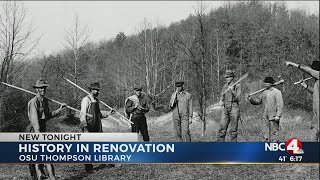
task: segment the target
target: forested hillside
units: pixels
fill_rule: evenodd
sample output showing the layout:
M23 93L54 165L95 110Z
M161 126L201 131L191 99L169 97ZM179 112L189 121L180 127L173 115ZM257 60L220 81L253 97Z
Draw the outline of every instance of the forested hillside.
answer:
M48 96L78 108L84 93L76 89L62 78L65 77L75 82L85 89L90 83L98 81L102 86L100 98L111 106L119 108L123 106L125 97L132 93L132 86L141 85L150 98L150 103L154 112L167 112L170 95L174 90L174 81L181 79L186 80L186 88L193 96L196 108L202 120L206 122L205 109L219 98L219 93L224 82L223 74L227 68L234 69L238 77L249 71L249 77L243 85L244 94L259 88L258 82L266 76L273 76L276 80L279 75L286 81L282 88L286 107L311 108L311 97L305 90L292 83L308 76L290 68L286 68L284 61L291 61L308 65L314 60L319 60L319 15L308 14L301 10L288 11L284 3L278 2L274 3L268 2L250 1L227 4L217 9L207 9L205 4L199 4L188 18L174 23L167 27L156 24L145 19L139 33L129 36L121 32L113 39L105 40L95 43L87 41L87 33L78 22L77 18L66 34L65 48L55 54L22 61L8 52L4 43L0 44L1 54L1 81L31 90L32 86L39 77L45 78L49 82ZM27 117L26 112L27 101L33 97L26 94L1 85L0 94L0 131L22 131ZM18 126L10 126L16 122L20 122ZM2 34L6 25L0 27ZM0 38L6 37L3 33Z

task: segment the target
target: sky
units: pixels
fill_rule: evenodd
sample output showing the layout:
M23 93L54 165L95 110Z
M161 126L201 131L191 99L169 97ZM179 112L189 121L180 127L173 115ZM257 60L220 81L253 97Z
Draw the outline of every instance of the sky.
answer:
M44 55L54 54L63 49L67 29L72 28L72 24L75 14L79 16L80 25L87 26L90 32L90 36L88 40L91 42L98 42L104 40L114 39L119 32L124 32L126 36L134 34L138 32L145 18L155 26L157 24L167 26L173 23L187 18L190 14L194 13L197 1L23 1L24 5L27 11L28 19L36 29L35 36L41 36L40 42L32 55L46 54ZM286 1L287 5L289 9L303 9L310 13L319 14L319 1ZM222 1L209 1L204 2L208 10L217 8L227 2Z

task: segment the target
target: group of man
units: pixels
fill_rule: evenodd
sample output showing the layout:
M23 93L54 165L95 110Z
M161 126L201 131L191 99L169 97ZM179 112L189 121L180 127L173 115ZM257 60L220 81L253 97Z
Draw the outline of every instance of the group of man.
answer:
M264 90L259 95L256 99L248 95L246 97L252 105L256 105L263 104L264 106L263 120L265 121L268 128L268 132L264 131L263 133L266 141L273 141L271 142L279 141L279 124L282 114L284 105L281 91L275 87L275 80L271 77L266 77L263 81ZM220 126L217 137L218 141L225 141L226 132L229 126L231 141L236 142L237 138L238 123L240 119L240 115L239 104L241 92L241 88L240 84L234 84L234 72L227 70L225 77L227 82L222 89L220 103L223 108L222 116ZM292 62L286 61L285 64L287 66L291 66L295 67L308 74L314 79L314 83L313 88L309 86L303 81L301 81L300 85L313 94L313 118L311 122L312 140L319 141L319 72L320 66L319 61L313 61L311 67L306 66L297 64ZM230 91L225 92L228 87L231 86Z
M221 120L219 129L217 137L217 140L221 142L225 141L226 134L228 127L230 134L230 138L232 142L236 142L238 133L238 125L240 118L240 111L239 104L241 96L241 85L236 83L235 82L235 75L233 71L227 70L225 74L226 82L222 89L220 97L220 105L223 107ZM282 114L283 108L283 100L281 91L275 87L275 80L271 77L265 77L263 81L263 85L264 89L258 97L254 98L249 95L245 96L251 104L256 105L264 104L264 110L263 117L265 125L269 127L268 134L263 128L262 131L266 141L277 141L277 137L279 129L279 121Z
M60 108L54 111L50 111L48 103L48 99L45 97L47 88L49 85L42 79L37 80L35 85L32 87L36 89L37 95L28 102L28 116L30 123L27 127L26 132L33 132L37 133L46 132L46 121L54 117L58 116L67 105L64 103L61 104ZM108 112L104 111L100 111L98 96L100 92L100 87L99 83L94 83L89 86L90 94L86 96L82 99L81 105L80 122L80 127L83 132L102 132L102 127L101 118L106 117L115 112L111 110ZM36 180L48 179L52 180L56 179L54 168L52 164L30 164L29 167L32 178ZM85 169L88 174L94 172L92 164L85 164ZM93 116L88 118L87 114L91 114ZM108 166L115 166L112 164Z
M226 82L221 91L219 104L222 108L222 114L218 132L217 135L217 141L224 143L227 131L229 128L230 137L232 142L236 142L238 133L238 123L240 119L240 111L239 104L241 97L241 87L240 83L235 83L235 73L231 70L227 70L224 76ZM187 142L191 140L189 126L192 122L193 113L192 106L192 99L190 93L184 90L183 86L183 82L180 81L176 83L177 90L171 95L170 106L173 110L173 116L172 116L176 138L179 141ZM279 127L279 120L281 116L283 107L283 101L281 92L274 87L274 79L271 77L266 77L263 82L266 89L259 97L255 99L248 95L247 98L252 104L257 105L263 103L265 104L264 118L269 120L268 127L269 125L269 137L268 139L273 140L275 135L277 135Z
M46 121L61 114L62 110L68 105L66 103L62 103L59 109L52 111L49 110L48 100L45 96L48 85L45 80L41 78L35 82L37 83L33 87L36 91L37 95L28 102L28 116L30 123L27 127L26 132L33 132L37 133L46 132ZM91 92L81 100L80 120L80 128L84 133L93 132L103 132L101 119L107 117L115 112L114 110L110 110L109 112L100 110L98 96L100 93L101 88L99 83L92 83L88 88ZM133 122L132 127L132 132L141 132L144 141L149 141L149 138L145 113L149 111L148 104L145 96L142 92L142 87L135 87L134 90L135 94L126 100L126 111L130 116L130 120ZM32 178L37 180L48 179L52 180L56 179L53 164L30 164L29 167ZM85 164L85 171L88 173L92 173L95 171L92 164ZM108 164L109 167L114 167L114 164ZM106 167L108 165L103 164L102 167ZM89 113L92 117L88 117Z
M240 119L240 110L239 105L241 93L241 87L240 83L235 83L235 73L228 69L225 74L226 84L223 86L220 97L220 106L223 107L221 120L217 136L217 141L225 141L226 134L228 127L230 133L231 141L236 142L238 131L238 123ZM282 92L275 87L275 80L271 77L267 77L262 81L266 89L256 98L249 96L246 97L252 105L264 104L264 112L263 119L265 119L269 128L268 134L266 136L266 141L278 141L279 123L282 115L283 105ZM175 82L176 90L172 95L170 101L170 107L173 111L172 117L175 134L178 141L189 142L191 141L189 126L192 122L193 113L192 100L192 95L185 90L183 80ZM39 79L33 87L36 89L37 95L28 102L28 116L31 124L27 127L27 132L46 132L46 121L61 114L61 112L67 105L63 102L58 110L50 111L48 104L48 100L45 96L48 85L43 79ZM100 110L98 96L101 90L99 83L92 83L88 88L91 92L82 99L81 105L80 122L80 127L83 132L103 132L101 119L107 117L115 112L113 109L108 112ZM142 91L142 87L134 87L134 94L125 100L125 113L130 121L132 121L131 132L141 133L144 141L149 141L148 127L145 114L149 111L147 96ZM306 89L313 94L313 111L312 132L314 139L319 142L319 61L314 61L310 67L290 62L285 62L286 65L295 67L307 73L316 80L312 88L302 81L301 85ZM33 164L29 166L33 179L55 179L54 168L52 164ZM94 172L92 164L85 164L85 168L86 172L90 173ZM92 117L86 116L91 113ZM109 164L110 168L115 165Z
M275 87L276 85L273 77L264 77L263 84L264 88L259 95L255 98L249 95L245 97L251 104L256 105L263 104L264 108L263 119L265 123L264 123L268 128L261 130L266 141L270 141L275 142L279 141L279 125L283 110L284 105L281 91ZM226 70L225 77L226 83L223 87L220 96L220 105L223 109L219 129L217 135L217 141L221 142L225 141L226 133L229 128L230 138L232 142L237 142L238 130L238 125L240 118L240 110L239 105L241 94L241 84L235 82L235 73L231 70ZM177 140L186 142L191 141L189 126L192 122L193 111L192 110L192 99L190 93L184 90L183 86L184 82L176 82L176 91L171 95L170 106L173 110L173 114L172 118L176 137ZM314 84L313 88L309 86L302 80L300 84L311 93L313 94L313 119L311 125L313 141L319 141L319 70L320 66L319 61L313 61L311 67L306 66L287 61L284 65L295 67L308 74L314 79Z

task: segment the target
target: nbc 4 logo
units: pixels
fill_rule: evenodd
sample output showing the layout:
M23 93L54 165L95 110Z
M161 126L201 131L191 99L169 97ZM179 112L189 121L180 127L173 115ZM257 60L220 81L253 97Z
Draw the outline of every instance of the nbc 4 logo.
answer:
M292 139L288 139L285 144L286 151L290 154L293 155L300 154L304 154L304 152L302 148L302 143L299 139L295 138L290 138Z
M304 154L304 152L302 148L302 143L299 139L295 138L291 138L286 141L286 143L265 143L265 151L287 151L289 154L294 155L299 155Z

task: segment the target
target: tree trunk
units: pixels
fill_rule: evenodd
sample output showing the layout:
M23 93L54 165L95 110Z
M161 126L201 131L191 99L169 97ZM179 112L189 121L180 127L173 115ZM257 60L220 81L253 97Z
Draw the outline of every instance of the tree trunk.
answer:
M147 48L147 29L145 26L144 33L144 39L145 37L144 41L145 39L144 45L144 49L145 61L145 65L146 75L145 79L146 79L147 92L147 94L150 88L150 84L149 77L150 76L149 71L149 65L148 61Z
M220 65L219 50L219 40L218 31L217 34L217 42L216 46L217 60L217 76L218 86L217 90L219 93L220 89ZM217 98L219 98L218 95Z
M3 97L4 92L4 88L2 84L0 86L0 132L3 132L4 120L4 97L3 99L4 95Z

